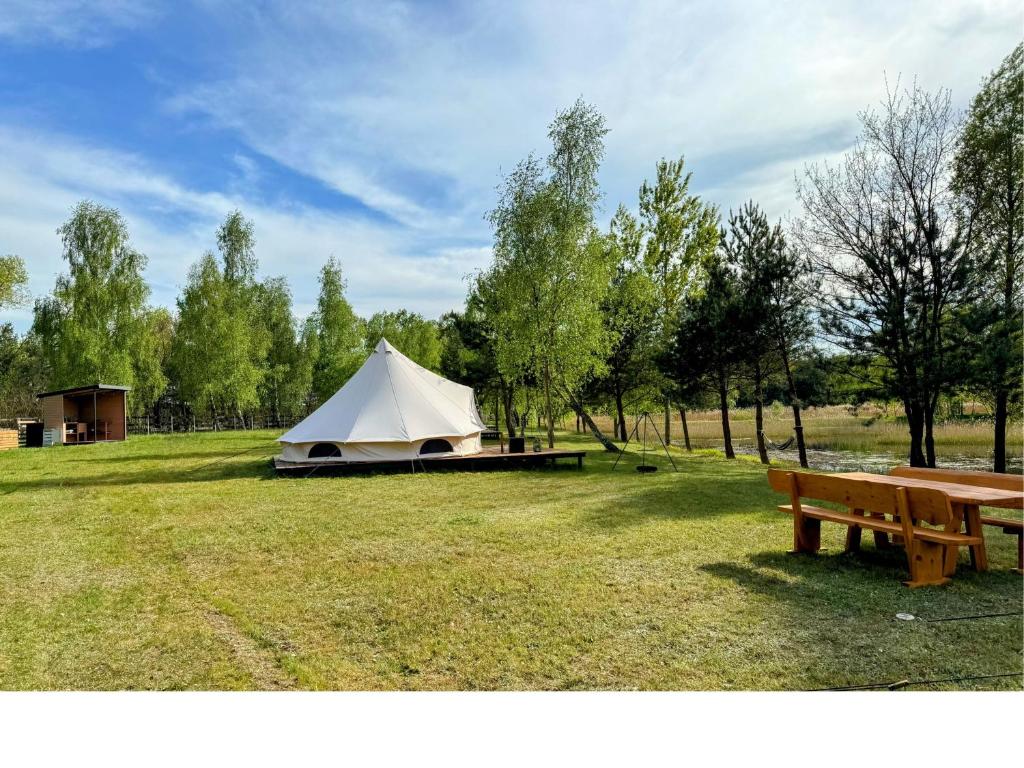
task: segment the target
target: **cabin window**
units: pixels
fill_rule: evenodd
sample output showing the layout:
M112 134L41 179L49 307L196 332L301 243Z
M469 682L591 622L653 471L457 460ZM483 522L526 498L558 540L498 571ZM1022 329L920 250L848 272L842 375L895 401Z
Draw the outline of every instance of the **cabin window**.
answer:
M453 452L453 447L449 441L442 439L431 439L424 442L420 450L420 455L438 453L444 453Z
M308 453L308 458L336 458L342 455L340 448L336 445L331 443L317 443L311 447Z

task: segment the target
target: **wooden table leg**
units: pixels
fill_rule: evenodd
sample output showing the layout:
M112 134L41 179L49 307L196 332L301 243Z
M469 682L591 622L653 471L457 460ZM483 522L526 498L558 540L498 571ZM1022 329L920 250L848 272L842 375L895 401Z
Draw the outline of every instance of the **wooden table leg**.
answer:
M945 576L953 576L956 570L959 551L959 546L955 545L948 545L945 550L943 572ZM953 502L951 506L954 518L947 523L944 529L947 532L956 533L960 533L963 525L964 515L963 505Z
M848 527L846 536L845 549L846 552L854 552L860 550L862 529L858 526L852 525ZM862 517L866 514L863 509L856 508L851 510L851 513Z
M887 534L882 531L873 531L873 537L875 546L877 549L884 550L891 549L891 545ZM872 512L871 517L882 520L885 520L885 515L881 513Z
M901 547L906 548L906 542L902 534L893 534L891 541L894 548L895 547ZM897 523L901 523L901 516L897 514L893 516L893 522Z
M980 572L988 570L987 554L984 543L983 528L980 518L980 513L978 505L964 505L964 518L968 535L981 537L981 543L970 546L972 564L976 571Z

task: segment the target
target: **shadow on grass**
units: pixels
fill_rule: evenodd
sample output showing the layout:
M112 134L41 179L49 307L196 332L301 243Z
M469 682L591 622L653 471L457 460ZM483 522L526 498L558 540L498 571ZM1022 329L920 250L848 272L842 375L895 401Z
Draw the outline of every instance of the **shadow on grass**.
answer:
M176 461L190 459L202 459L213 460L225 454L223 448L214 447L206 451L169 451L161 453L113 455L95 453L87 457L63 459L61 464L97 464L128 463L152 461Z
M934 606L967 598L974 608L990 603L1000 605L1006 591L1019 592L1019 576L1003 569L978 573L961 560L951 585L911 589L902 584L910 577L906 556L903 548L881 549L868 545L853 553L823 551L816 555L775 551L754 553L747 556L747 563L719 562L700 565L698 569L720 578L731 580L746 589L805 607L814 604L843 605L852 612L894 604Z
M72 470L60 476L52 475L28 480L10 481L0 481L0 495L66 488L98 488L118 486L131 486L157 484L198 483L245 478L266 480L274 478L274 473L267 457L248 456L245 460L228 458L190 466L173 466L153 467L133 472L115 471L77 477Z
M98 453L88 458L62 459L55 467L67 471L26 480L10 481L0 480L0 496L21 492L61 488L77 488L206 482L245 478L265 480L278 478L271 464L271 456L277 452L268 445L256 445L247 450L225 455L224 450L198 451L160 454L111 456ZM424 472L417 466L412 472L408 464L402 463L393 467L362 470L342 467L313 467L279 477L295 479L343 479L349 477L371 477L379 475L460 474L477 475L492 472L523 472L544 483L553 474L586 476L578 472L574 464L534 467L490 467L477 469L435 466ZM117 466L148 461L161 461L160 465L152 465L133 471L127 471ZM195 459L185 463L181 459Z
M619 469L596 480L595 492L606 494L611 499L597 508L584 511L580 517L582 524L605 529L615 529L644 524L652 520L672 520L682 522L725 516L742 515L773 514L779 498L768 487L762 473L747 471L746 467L724 466L721 461L689 461L681 463L679 472L661 469L653 475L639 475L629 467L618 477Z
M731 580L746 589L804 605L810 599L817 599L825 589L824 601L832 603L846 595L880 587L902 587L901 582L907 579L906 558L901 550L886 551L870 549L864 549L857 553L821 553L814 555L775 551L755 553L747 556L747 562L719 562L700 565L699 569L717 577Z
M779 551L751 553L742 561L722 561L700 565L697 569L718 580L730 581L747 593L749 602L765 619L761 631L769 633L776 646L814 649L806 658L799 679L805 687L816 688L872 683L950 678L1019 669L1020 636L1012 620L962 620L1019 606L1019 578L1007 572L974 573L961 567L951 585L911 589L901 583L909 577L903 550L878 550L868 545L858 553L791 554ZM907 622L896 617L903 612L916 617Z

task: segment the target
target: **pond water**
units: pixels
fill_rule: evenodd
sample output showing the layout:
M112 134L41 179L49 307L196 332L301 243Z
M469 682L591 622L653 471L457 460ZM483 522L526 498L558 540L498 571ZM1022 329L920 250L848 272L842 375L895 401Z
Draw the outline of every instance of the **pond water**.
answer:
M905 453L885 452L868 452L841 450L808 449L808 463L812 469L834 472L860 471L885 474L893 467L908 464L908 458ZM937 457L938 466L950 469L992 471L992 457L951 453L940 453ZM768 449L770 459L777 461L799 462L798 454L795 445L784 451ZM756 444L753 439L741 438L733 440L734 448L737 454L757 455ZM1024 474L1024 456L1008 456L1007 467L1009 473ZM723 445L714 441L695 441L694 447L723 450Z

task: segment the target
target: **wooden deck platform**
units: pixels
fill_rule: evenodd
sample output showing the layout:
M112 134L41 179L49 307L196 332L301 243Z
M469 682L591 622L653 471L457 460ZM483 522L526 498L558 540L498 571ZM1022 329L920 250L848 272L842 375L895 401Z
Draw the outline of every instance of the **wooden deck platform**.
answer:
M545 449L539 452L510 453L501 451L498 446L488 446L480 453L466 456L420 457L414 460L359 462L314 461L294 462L274 457L271 463L278 474L292 476L378 472L464 471L506 469L528 467L555 466L559 459L575 459L578 470L583 468L584 450L569 450Z

